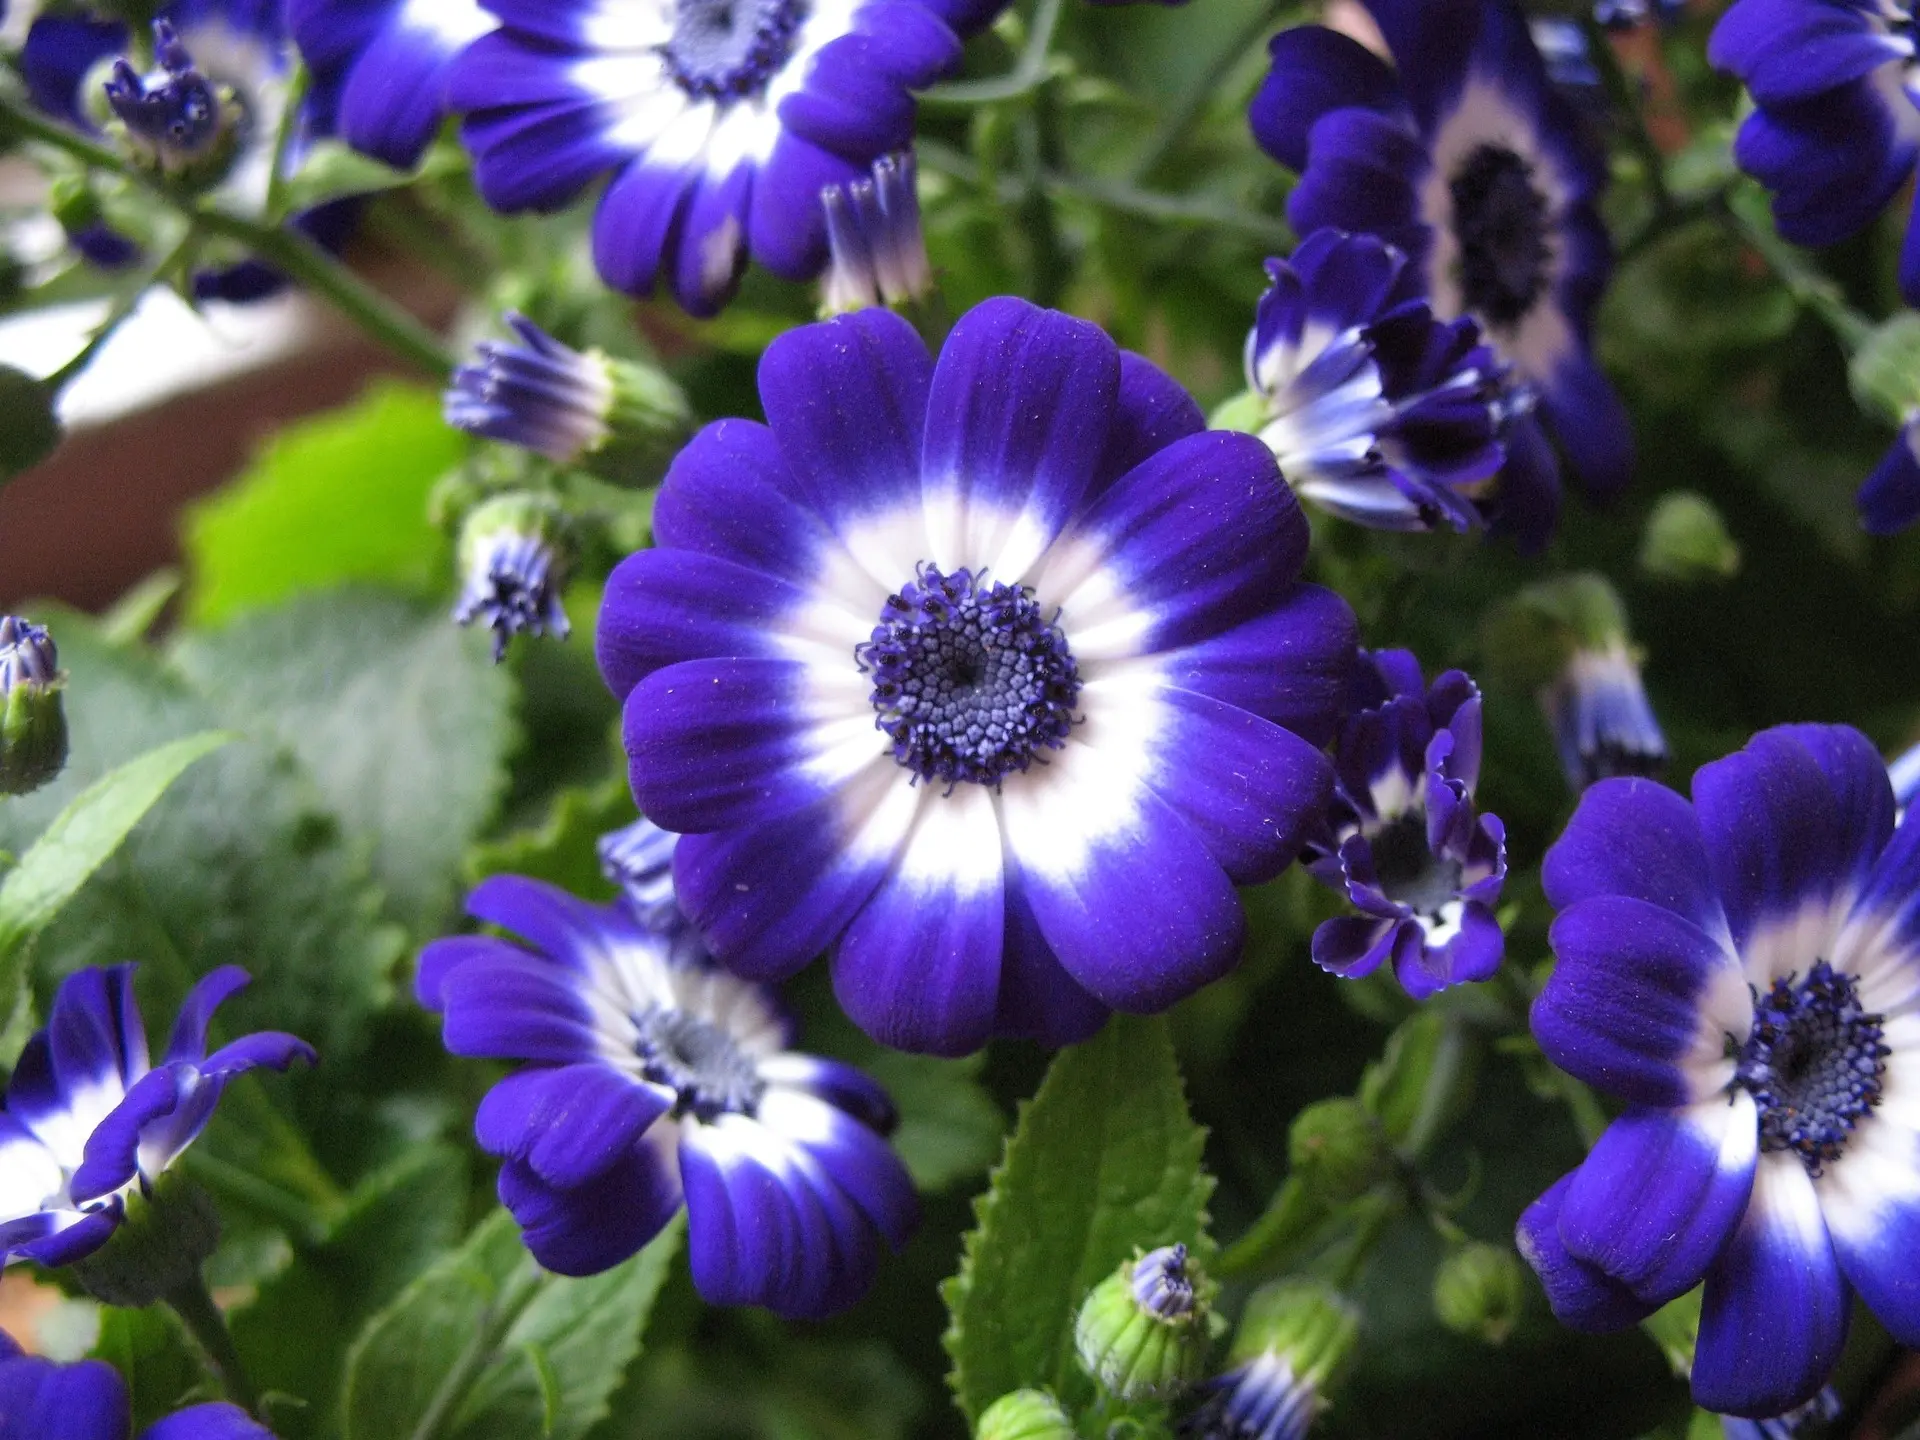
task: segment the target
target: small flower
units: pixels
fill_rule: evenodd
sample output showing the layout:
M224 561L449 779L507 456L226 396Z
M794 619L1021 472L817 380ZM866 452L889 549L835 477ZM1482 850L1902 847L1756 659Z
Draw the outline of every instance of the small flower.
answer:
M1404 650L1363 653L1355 671L1352 712L1342 729L1334 756L1339 788L1324 832L1309 849L1309 869L1320 881L1344 892L1362 914L1325 921L1311 942L1315 963L1337 975L1358 978L1390 960L1407 993L1421 1000L1453 984L1487 979L1499 968L1504 938L1492 911L1507 875L1503 826L1494 815L1477 815L1473 801L1481 755L1481 699L1472 681L1460 671L1447 671L1426 688L1417 659Z
M510 311L503 317L520 342L483 340L476 347L474 362L455 369L443 400L444 416L449 426L535 452L561 465L587 467L616 482L651 482L688 430L689 412L685 397L667 376L658 371L618 361L597 350L582 353L561 343L524 316Z
M601 837L596 846L604 876L620 888L624 901L638 923L653 933L673 934L687 926L673 887L672 860L679 837L643 818Z
M1210 1307L1213 1287L1197 1270L1184 1244L1158 1248L1123 1265L1088 1294L1075 1319L1075 1346L1081 1366L1108 1391L1125 1401L1170 1397L1188 1389L1201 1374L1212 1339Z
M292 0L288 6L290 27L312 71L315 92L341 138L356 149L403 171L417 165L448 112L446 88L455 58L469 44L497 24L474 0Z
M68 729L62 700L67 676L59 669L57 648L47 629L23 618L0 615L0 794L27 794L45 785L64 769L68 755Z
M230 1079L260 1066L284 1070L296 1060L315 1061L311 1047L291 1036L275 1032L253 1033L207 1055L207 1028L216 1008L249 981L238 967L222 967L199 981L182 1007L164 1059L157 1068L150 1064L145 1029L132 996L133 965L80 970L61 984L48 1026L31 1037L13 1073L0 1114L0 1256L32 1260L46 1266L66 1265L98 1251L119 1225L132 1192L149 1193L172 1162L191 1145L209 1121Z
M685 1204L694 1283L711 1304L760 1304L788 1317L824 1317L858 1300L876 1272L881 1244L897 1250L916 1224L917 1202L905 1168L883 1139L895 1117L884 1091L849 1066L788 1051L789 1027L766 990L731 976L638 925L624 906L595 907L540 882L504 875L481 884L468 899L471 915L525 937L531 949L490 935L437 940L422 955L417 989L423 1006L444 1015L445 1044L458 1056L527 1062L488 1093L475 1121L481 1147L504 1160L498 1189L536 1260L559 1274L603 1272L636 1252Z
M983 1412L974 1432L974 1440L1074 1440L1077 1434L1070 1419L1054 1397L1045 1391L1022 1389L1003 1396Z
M572 553L565 539L566 519L551 502L532 495L514 493L495 497L476 508L463 524L458 552L463 588L452 615L463 627L481 619L492 632L495 663L503 659L511 637L521 633L564 639L571 631L561 598L571 571Z
M1642 682L1639 663L1623 638L1616 637L1600 649L1576 648L1559 679L1541 694L1541 704L1552 729L1570 787L1576 791L1613 776L1658 774L1668 759L1668 749Z
M1920 156L1920 58L1916 52L1915 13L1910 0L1736 0L1720 19L1709 42L1708 59L1744 82L1756 105L1736 136L1734 159L1773 194L1773 218L1782 237L1799 245L1820 246L1844 241L1870 224L1906 185ZM1901 287L1909 303L1920 304L1920 249L1911 226L1900 269Z
M1302 235L1324 226L1375 233L1410 256L1437 315L1446 320L1469 314L1529 387L1586 489L1600 497L1624 487L1632 468L1632 437L1626 413L1591 354L1586 335L1611 268L1610 242L1595 205L1607 174L1576 111L1553 87L1520 13L1508 0L1371 0L1368 7L1388 43L1396 69L1346 36L1316 25L1285 30L1272 41L1272 70L1251 111L1254 134L1266 151L1301 175L1289 201L1289 217ZM1508 439L1504 528L1535 549L1550 535L1557 507L1558 479L1532 414L1520 414Z
M1543 868L1557 965L1532 1010L1532 1030L1551 1061L1629 1104L1579 1168L1553 1186L1521 1219L1520 1249L1540 1274L1556 1314L1576 1329L1609 1329L1632 1323L1705 1281L1691 1385L1700 1406L1734 1416L1773 1418L1815 1397L1840 1354L1855 1293L1903 1345L1920 1341L1920 1298L1910 1280L1920 1225L1920 1146L1907 1105L1920 1075L1920 1034L1910 1010L1920 987L1920 953L1907 920L1920 879L1920 826L1894 827L1894 797L1883 762L1863 736L1845 726L1779 726L1694 774L1691 803L1652 781L1617 778L1591 787Z
M1203 1387L1204 1400L1176 1425L1182 1440L1304 1440L1317 1417L1326 1409L1328 1392L1349 1365L1358 1336L1358 1317L1342 1299L1317 1282L1290 1282L1267 1287L1250 1298L1231 1352L1232 1367Z
M169 22L160 19L154 23L154 52L159 71L142 78L124 58L116 61L105 89L108 103L124 127L125 142L139 162L170 178L200 185L216 184L230 167L250 119L232 91L221 92L195 65Z
M932 5L916 0L848 0L830 5L791 0L562 0L536 9L492 0L502 28L470 45L455 63L450 89L483 198L498 211L554 210L609 173L593 224L594 261L609 286L644 295L663 283L690 313L710 316L730 298L749 256L788 280L811 280L828 259L822 188L861 180L876 159L911 142L914 110L910 92L942 75L959 57L959 41Z
M0 1331L0 1440L127 1440L131 1427L131 1400L119 1371L101 1360L86 1360L64 1365L36 1356L26 1356L9 1336ZM232 1404L216 1403L189 1406L142 1430L138 1440L275 1440L271 1433Z
M1498 361L1471 319L1441 323L1417 293L1418 281L1401 252L1375 238L1322 229L1305 238L1289 261L1269 260L1271 287L1261 301L1245 353L1249 385L1262 399L1266 418L1259 431L1295 491L1330 512L1375 529L1476 528L1496 505L1492 482L1506 459L1500 436L1505 366Z
M1250 436L1211 432L1179 386L1084 322L1002 298L962 316L936 363L905 319L870 309L785 334L759 366L768 425L724 420L701 431L671 467L654 511L656 546L626 559L610 579L597 633L601 671L623 703L630 779L643 814L684 836L674 865L682 905L721 963L758 979L787 977L827 950L842 1007L873 1036L899 1048L960 1055L1003 1033L1067 1043L1094 1033L1111 1008L1157 1012L1234 967L1246 932L1235 885L1273 877L1294 857L1332 790L1325 757L1352 652L1353 616L1338 596L1298 583L1308 527L1266 448Z
M825 187L822 191L831 257L825 280L822 315L829 316L878 305L905 306L922 300L933 290L933 277L922 230L913 151L880 157L872 167L871 177Z

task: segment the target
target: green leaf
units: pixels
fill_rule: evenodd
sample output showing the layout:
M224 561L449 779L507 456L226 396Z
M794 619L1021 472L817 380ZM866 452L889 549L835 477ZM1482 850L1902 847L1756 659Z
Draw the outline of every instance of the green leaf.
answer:
M891 1141L922 1193L935 1193L989 1169L999 1151L1005 1131L1005 1117L978 1080L985 1059L984 1052L957 1061L877 1050L861 1063L892 1097L901 1119Z
M1075 1363L1071 1331L1076 1311L1090 1288L1138 1249L1183 1241L1204 1256L1209 1251L1205 1207L1214 1182L1200 1168L1205 1133L1188 1115L1179 1069L1164 1021L1116 1015L1101 1035L1056 1057L1035 1099L1026 1105L985 1195L976 1202L977 1227L967 1236L960 1272L943 1287L952 1321L944 1341L955 1366L949 1381L970 1422L1002 1394L1024 1386L1049 1388L1071 1409L1091 1396L1091 1384Z
M90 1356L115 1366L127 1383L131 1405L133 1431L136 1435L181 1407L189 1397L202 1400L218 1398L212 1381L190 1348L179 1322L165 1306L131 1309L102 1306L100 1310L100 1332Z
M1392 1143L1415 1156L1424 1155L1471 1106L1482 1052L1466 1024L1430 1008L1403 1022L1390 1037L1380 1059L1366 1066L1359 1093L1360 1102L1378 1118Z
M413 1440L437 1402L442 1421L427 1432L445 1440L526 1440L536 1436L578 1440L606 1413L612 1395L638 1352L648 1314L679 1246L682 1226L678 1220L631 1260L601 1275L569 1280L541 1273L526 1254L511 1216L500 1210L478 1227L463 1248L443 1258L367 1325L349 1356L341 1409L344 1440Z
M614 887L603 877L596 844L603 834L633 821L638 816L625 778L616 778L598 786L564 788L555 797L546 821L538 828L515 831L496 840L476 845L465 857L464 878L471 886L494 874L509 873L543 880L589 899L608 899Z
M13 367L0 364L0 484L39 463L51 453L61 438L62 428L54 412L54 394L37 379Z
M437 396L420 389L383 384L343 411L288 428L273 439L239 481L188 512L183 537L191 578L184 610L193 624L219 621L305 590L326 588L347 580L384 581L419 593L435 593L444 585L450 562L450 544L426 519L426 500L435 481L463 457L467 441L443 422Z
M395 914L421 935L437 930L447 918L464 850L493 816L507 787L507 756L514 742L513 680L490 661L485 637L453 627L444 613L392 595L351 589L301 597L213 632L190 635L174 651L174 664L229 723L278 742L298 757L349 834L369 843L375 875L387 891Z

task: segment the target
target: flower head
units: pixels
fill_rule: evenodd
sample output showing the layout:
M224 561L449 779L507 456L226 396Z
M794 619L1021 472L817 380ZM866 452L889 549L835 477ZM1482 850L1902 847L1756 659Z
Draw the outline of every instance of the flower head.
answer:
M673 934L687 925L673 888L672 861L679 837L643 818L601 837L596 848L605 877L620 888L624 901L642 927L656 933Z
M0 1331L0 1440L127 1440L132 1425L128 1388L119 1371L101 1360L88 1360L66 1365L23 1353L9 1336ZM234 1405L219 1403L192 1405L142 1430L139 1440L275 1440L271 1433Z
M443 1014L445 1042L453 1054L526 1063L490 1091L475 1120L481 1147L503 1159L499 1197L521 1224L526 1245L546 1268L573 1276L606 1270L636 1252L685 1204L694 1282L712 1304L760 1304L788 1316L821 1317L853 1303L872 1281L882 1244L897 1250L915 1225L917 1204L907 1172L883 1139L895 1119L885 1092L849 1066L788 1051L789 1026L766 990L725 973L637 923L625 906L593 906L538 882L502 875L480 885L468 899L470 914L526 938L528 947L485 935L435 941L422 955L417 991L424 1006Z
M1297 583L1308 531L1266 448L1250 436L1212 432L1176 384L1084 322L1004 298L963 316L936 363L904 319L871 309L785 334L762 359L759 385L769 425L724 420L701 431L672 466L655 508L656 547L626 559L609 581L597 635L602 673L623 702L631 781L643 814L684 836L674 866L682 904L720 961L746 975L783 978L827 950L841 1004L870 1034L900 1048L964 1054L1000 1032L1066 1043L1093 1033L1111 1008L1158 1011L1233 967L1245 932L1234 884L1273 877L1293 858L1332 790L1325 757L1354 644L1352 612L1334 594Z
M1504 938L1491 910L1507 875L1503 825L1496 816L1476 814L1473 798L1481 759L1481 700L1476 686L1462 671L1448 671L1426 687L1417 660L1405 650L1363 654L1355 669L1352 712L1343 726L1334 755L1339 787L1326 826L1309 851L1311 872L1324 883L1343 891L1360 914L1326 921L1316 931L1311 946L1315 963L1340 976L1367 975L1389 960L1408 993L1421 1000L1452 984L1487 979L1499 968Z
M1756 104L1735 138L1734 160L1773 194L1773 218L1782 237L1800 245L1830 245L1856 234L1880 214L1908 181L1920 156L1920 63L1911 0L1738 0L1720 17L1707 52L1713 64L1740 77ZM1909 303L1920 303L1920 230L1911 226L1901 265L1901 285Z
M1264 402L1265 420L1258 434L1275 453L1284 476L1299 494L1335 514L1369 527L1397 530L1477 527L1494 502L1491 483L1506 459L1500 436L1505 371L1471 319L1439 322L1423 299L1404 255L1378 238L1320 229L1303 241L1289 261L1269 260L1271 287L1261 301L1245 353L1249 384Z
M456 56L471 42L494 28L496 21L474 0L289 0L288 13L292 31L312 71L316 94L340 137L353 147L400 170L416 166L447 114L447 82Z
M60 985L48 1026L31 1037L11 1078L0 1114L0 1255L57 1267L81 1259L105 1244L121 1221L127 1196L135 1189L148 1190L207 1125L230 1079L260 1066L284 1070L296 1060L314 1061L312 1048L292 1036L269 1031L246 1036L208 1055L206 1031L217 1006L249 982L239 967L223 967L199 981L183 1004L164 1059L154 1067L132 991L133 965L77 971Z
M1302 175L1289 201L1289 216L1302 234L1324 226L1375 233L1408 254L1439 317L1470 315L1530 388L1586 488L1603 496L1625 485L1633 462L1628 418L1587 347L1588 324L1611 267L1608 239L1595 205L1606 171L1576 111L1555 89L1518 9L1506 0L1369 0L1368 7L1391 48L1393 68L1348 37L1315 25L1285 31L1272 41L1272 71L1251 112L1254 133L1265 150ZM1527 545L1543 544L1553 525L1558 483L1531 414L1511 422L1527 434L1509 436L1504 526Z
M728 300L750 256L786 279L810 280L828 259L822 188L862 181L875 160L911 141L914 89L929 83L958 59L959 41L930 4L910 0L561 0L535 11L493 0L502 28L472 44L455 62L450 91L483 197L498 210L550 209L566 203L603 175L612 175L593 220L593 251L601 276L616 289L646 295L664 284L692 314L712 314Z
M217 183L230 165L250 118L232 91L223 92L198 70L168 20L155 21L154 52L159 71L142 78L125 59L118 60L105 87L108 104L123 126L127 143L141 162L174 179L192 179L205 184Z
M0 794L27 794L50 781L64 769L68 755L68 732L63 699L66 677L59 667L57 648L47 629L21 617L0 615Z
M1187 1389L1201 1374L1213 1337L1211 1303L1215 1286L1201 1274L1184 1243L1157 1248L1125 1263L1090 1291L1075 1318L1075 1347L1081 1365L1107 1391L1124 1400L1171 1397Z
M1694 775L1691 802L1652 781L1619 778L1592 786L1544 865L1546 895L1560 912L1549 935L1558 964L1533 1009L1532 1028L1546 1055L1565 1070L1629 1102L1580 1167L1549 1190L1522 1219L1520 1241L1563 1322L1587 1330L1627 1325L1705 1281L1692 1381L1698 1404L1733 1416L1774 1417L1814 1397L1839 1354L1856 1292L1902 1344L1920 1340L1920 1307L1909 1277L1920 1230L1920 1146L1910 1108L1920 1077L1920 1035L1911 1012L1920 972L1910 913L1920 880L1920 825L1894 829L1894 797L1883 762L1863 736L1843 726L1778 726Z
M571 571L572 553L566 542L566 520L551 502L531 495L512 493L482 503L464 521L458 552L463 587L452 616L462 626L481 619L492 632L495 662L502 660L510 639L520 633L564 639L571 631L561 598Z
M827 186L822 190L831 258L826 276L822 312L828 316L877 305L901 306L922 300L933 288L933 276L922 231L913 151L880 157L872 167L871 177Z
M1622 637L1601 647L1576 649L1558 679L1540 695L1571 787L1577 791L1601 779L1624 775L1653 775L1663 768L1668 757L1667 745L1647 697L1638 661Z

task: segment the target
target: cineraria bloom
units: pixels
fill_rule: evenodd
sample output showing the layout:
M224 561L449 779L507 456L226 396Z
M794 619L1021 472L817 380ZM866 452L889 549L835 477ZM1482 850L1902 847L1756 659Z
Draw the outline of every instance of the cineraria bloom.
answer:
M1481 698L1473 682L1461 671L1448 671L1426 687L1417 658L1402 649L1363 653L1353 671L1352 706L1334 750L1338 789L1323 831L1307 850L1310 872L1345 895L1361 914L1330 919L1318 926L1312 941L1313 960L1324 969L1347 978L1367 975L1389 960L1408 994L1421 1000L1453 984L1487 979L1497 971L1503 954L1503 934L1492 912L1507 874L1503 824L1496 815L1477 815L1473 800L1481 759Z
M0 1255L57 1267L82 1258L104 1244L122 1219L126 1195L136 1186L146 1191L204 1129L230 1079L260 1066L284 1070L296 1060L314 1061L312 1048L292 1036L270 1031L249 1035L207 1055L207 1027L217 1007L249 981L238 967L221 967L198 982L181 1008L165 1057L157 1068L150 1064L145 1029L133 999L132 964L78 971L60 985L48 1025L29 1040L13 1073L0 1112Z
M795 330L770 345L758 372L767 425L724 420L703 429L672 466L655 505L655 547L624 560L608 583L597 635L601 671L623 703L630 776L642 813L684 836L674 858L679 900L721 963L756 979L784 978L827 951L841 1005L870 1035L898 1048L958 1055L1001 1033L1066 1044L1096 1031L1110 1009L1157 1012L1233 968L1245 933L1234 885L1270 879L1292 860L1332 790L1325 756L1354 650L1354 618L1337 595L1296 582L1309 540L1303 515L1265 446L1252 436L1212 431L1176 383L1081 320L1001 298L962 316L936 363L906 320L876 308Z
M1902 1345L1920 1342L1920 1290L1913 1282L1920 1208L1920 824L1894 825L1894 797L1881 756L1854 729L1800 724L1772 729L1694 775L1691 802L1650 780L1615 778L1592 787L1544 863L1545 894L1559 912L1549 936L1558 964L1532 1011L1532 1030L1550 1060L1628 1104L1579 1168L1556 1184L1522 1217L1520 1240L1562 1321L1579 1329L1616 1329L1705 1282L1692 1388L1699 1405L1736 1416L1775 1417L1815 1396L1840 1353L1855 1292Z
M64 1365L23 1353L11 1337L0 1331L0 1440L128 1440L132 1428L131 1407L127 1386L118 1370L100 1359ZM232 1404L216 1403L189 1406L140 1431L139 1440L275 1440L271 1433Z
M1589 351L1590 321L1611 269L1611 245L1596 207L1607 171L1574 109L1555 89L1519 11L1507 0L1367 0L1396 64L1392 67L1349 37L1314 25L1275 36L1270 74L1251 110L1252 129L1265 150L1301 174L1288 213L1302 235L1322 226L1376 233L1410 256L1440 317L1474 316L1496 348L1538 394L1539 406L1590 494L1605 497L1626 484L1633 462L1628 416ZM1510 440L1509 481L1552 494L1550 465L1532 436ZM1545 535L1518 530L1523 544L1544 543ZM1531 431L1535 419L1522 415L1515 425Z
M253 216L265 211L293 62L281 5L274 0L175 0L160 11L154 37L157 69L145 75L126 59L135 37L125 22L77 13L52 13L33 22L19 64L31 97L39 108L88 133L98 133L100 117L113 113L126 128L128 146L168 174L193 173L196 161L208 162L199 178L211 185L208 202ZM283 275L255 259L194 272L194 298L247 302L276 293L286 285ZM357 215L357 202L343 199L300 213L287 223L330 250L344 243ZM90 262L108 269L134 264L141 258L138 245L97 220L69 237ZM310 110L302 115L281 162L291 168L317 130Z
M895 1121L886 1093L851 1066L788 1051L790 1027L766 990L727 974L637 923L624 906L594 906L538 881L499 875L471 892L469 913L524 938L530 948L488 935L442 939L426 947L416 987L423 1006L443 1014L446 1048L458 1055L526 1063L490 1090L475 1119L481 1147L504 1160L498 1191L537 1261L568 1276L601 1272L631 1256L686 1206L693 1281L709 1303L762 1305L788 1317L821 1318L858 1300L876 1272L881 1244L898 1250L917 1223L917 1201L907 1171L883 1138Z
M830 185L821 191L829 239L830 261L825 282L822 310L827 316L878 305L903 305L923 299L933 288L933 276L924 241L917 191L917 167L911 150L876 160L870 176L844 185Z
M1920 118L1914 6L1907 0L1736 0L1716 26L1708 49L1711 63L1740 77L1757 106L1742 124L1734 146L1735 161L1773 194L1773 217L1781 236L1800 245L1828 245L1849 238L1875 219L1908 181L1920 156ZM1900 267L1902 289L1910 303L1920 303L1920 225L1910 224Z
M288 0L290 26L311 71L320 108L331 117L333 130L352 147L399 169L410 169L418 163L447 113L446 90L454 59L465 46L495 27L495 20L474 0Z
M1402 253L1376 238L1322 229L1305 238L1290 260L1268 260L1271 287L1259 304L1244 358L1250 387L1262 398L1267 418L1260 431L1294 491L1332 513L1373 528L1397 530L1465 529L1480 525L1491 484L1506 458L1499 438L1504 370L1471 319L1439 322L1418 293L1418 280Z
M1576 648L1559 678L1539 695L1571 788L1577 791L1602 779L1625 775L1651 775L1663 768L1668 756L1667 746L1647 696L1638 662L1624 640L1617 637L1601 648Z
M828 258L821 189L858 181L877 158L911 141L914 108L910 90L930 83L958 59L955 33L920 0L489 0L502 28L476 41L456 61L449 89L482 196L497 211L548 210L567 204L598 177L611 174L593 221L593 252L601 277L617 290L646 295L664 283L689 313L711 315L728 300L749 257L789 280L812 279Z
M1900 435L1860 490L1857 501L1863 527L1871 534L1890 535L1905 529L1920 517L1920 412L1908 416Z

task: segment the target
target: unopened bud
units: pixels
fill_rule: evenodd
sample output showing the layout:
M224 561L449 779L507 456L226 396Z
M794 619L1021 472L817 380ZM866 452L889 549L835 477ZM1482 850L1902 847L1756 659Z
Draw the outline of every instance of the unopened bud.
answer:
M64 768L68 753L68 731L62 698L67 676L59 669L56 645L46 629L16 616L0 616L0 794L20 795L36 790L56 777Z
M1249 1301L1232 1349L1230 1369L1205 1385L1205 1399L1178 1427L1183 1440L1296 1440L1305 1436L1350 1364L1358 1341L1358 1314L1333 1291L1317 1281L1283 1282L1258 1291Z
M1639 556L1640 567L1650 577L1685 585L1731 579L1741 568L1741 552L1717 509L1706 498L1689 491L1673 491L1661 497L1647 520Z
M1341 1206L1366 1193L1391 1173L1392 1155L1378 1120L1357 1099L1338 1097L1311 1104L1296 1115L1289 1132L1289 1158L1292 1170L1312 1194L1329 1206Z
M1083 1367L1111 1393L1125 1400L1169 1397L1189 1387L1201 1374L1212 1337L1210 1323L1211 1284L1196 1268L1185 1245L1158 1248L1122 1266L1093 1290L1080 1310L1075 1327L1076 1348Z
M876 306L906 306L922 301L933 289L933 274L925 246L917 190L917 169L911 150L876 160L868 177L822 188L821 202L825 212L831 258L824 285L821 315L831 316Z
M509 639L521 632L565 638L570 629L561 598L572 567L573 553L566 516L551 499L519 491L491 498L469 513L461 531L458 560L463 588L452 617L463 626L482 619L493 633L495 662L503 658Z
M1076 1432L1070 1419L1052 1395L1040 1390L1022 1389L1001 1397L982 1414L974 1432L975 1440L1074 1440Z
M201 72L167 20L154 22L154 53L159 69L143 77L124 58L116 62L104 88L123 147L137 164L174 182L196 189L209 189L227 177L245 137L251 117L230 86L219 85Z
M1524 1304L1525 1287L1520 1261L1510 1248L1475 1242L1464 1245L1447 1256L1436 1271L1433 1290L1434 1313L1448 1329L1495 1346L1504 1343L1519 1320Z

